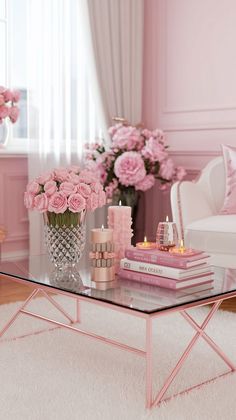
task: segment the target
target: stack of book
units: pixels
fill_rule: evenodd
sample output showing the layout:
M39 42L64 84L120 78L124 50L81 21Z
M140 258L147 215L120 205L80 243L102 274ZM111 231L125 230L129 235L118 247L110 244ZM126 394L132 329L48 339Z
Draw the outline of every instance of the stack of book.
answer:
M138 249L133 247L125 250L125 257L121 260L118 274L121 278L152 285L175 290L185 289L191 287L209 284L213 282L213 272L209 263L209 255L201 251L194 252L192 256L177 256L170 253L157 250L156 249L146 250Z

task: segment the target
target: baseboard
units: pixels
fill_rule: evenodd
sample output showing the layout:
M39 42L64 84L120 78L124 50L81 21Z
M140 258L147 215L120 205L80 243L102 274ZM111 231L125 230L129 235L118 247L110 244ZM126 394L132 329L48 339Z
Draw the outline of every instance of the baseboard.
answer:
M17 258L17 260L22 259L23 259L29 256L29 250L27 249L25 250L14 251L8 252L2 252L1 256L2 260L7 259Z

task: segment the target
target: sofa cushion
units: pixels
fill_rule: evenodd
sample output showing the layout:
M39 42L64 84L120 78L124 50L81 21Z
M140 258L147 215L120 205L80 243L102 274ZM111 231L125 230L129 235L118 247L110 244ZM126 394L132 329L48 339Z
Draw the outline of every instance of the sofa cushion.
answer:
M191 223L186 226L185 231L185 239L186 245L192 248L204 250L213 253L234 254L234 252L236 257L236 215L217 215L198 220Z

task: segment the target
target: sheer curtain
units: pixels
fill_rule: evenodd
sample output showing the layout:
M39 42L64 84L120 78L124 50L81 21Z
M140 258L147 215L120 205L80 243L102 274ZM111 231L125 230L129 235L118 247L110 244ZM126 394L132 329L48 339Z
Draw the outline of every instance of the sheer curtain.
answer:
M88 0L89 13L96 64L97 71L102 93L103 105L107 123L110 125L114 116L123 117L133 124L140 123L142 116L142 96L143 50L144 12L144 0Z
M80 162L83 148L83 143L95 139L101 131L106 132L106 126L94 59L88 11L87 0L28 0L28 7L28 96L28 112L30 148L29 159L29 179L55 167ZM43 244L41 218L38 213L30 213L30 250L33 254L42 252Z

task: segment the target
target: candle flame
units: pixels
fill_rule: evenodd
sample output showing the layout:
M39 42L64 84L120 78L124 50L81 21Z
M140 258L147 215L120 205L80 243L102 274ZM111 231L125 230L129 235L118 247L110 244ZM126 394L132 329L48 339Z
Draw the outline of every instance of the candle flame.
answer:
M148 242L147 241L147 237L145 235L144 237L144 243Z
M104 230L104 226L103 223L101 227L102 231Z
M119 206L122 206L122 202L123 201L119 200Z
M169 222L169 218L167 214L166 218L166 222Z

